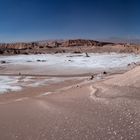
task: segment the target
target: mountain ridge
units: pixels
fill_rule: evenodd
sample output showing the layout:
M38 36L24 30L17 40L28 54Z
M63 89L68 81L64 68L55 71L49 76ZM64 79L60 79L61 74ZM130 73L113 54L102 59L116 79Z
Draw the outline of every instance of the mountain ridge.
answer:
M90 52L97 53L110 52L129 53L140 53L140 49L139 45L137 45L126 43L113 43L110 41L99 41L88 39L69 39L65 40L46 40L30 42L26 43L27 42L15 43L0 43L0 54L2 55L25 54L33 54L52 53L77 53Z

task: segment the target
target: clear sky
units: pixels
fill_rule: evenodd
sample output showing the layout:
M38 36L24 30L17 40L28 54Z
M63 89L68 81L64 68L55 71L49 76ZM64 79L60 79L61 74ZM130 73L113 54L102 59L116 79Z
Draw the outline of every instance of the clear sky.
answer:
M78 38L83 38L96 39L114 37L135 37L140 38L140 0L0 0L0 42L26 41L40 40L49 39L55 39Z

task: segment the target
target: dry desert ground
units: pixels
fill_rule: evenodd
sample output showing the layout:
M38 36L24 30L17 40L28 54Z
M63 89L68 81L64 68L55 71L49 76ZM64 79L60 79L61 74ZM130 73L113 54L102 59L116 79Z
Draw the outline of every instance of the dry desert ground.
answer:
M54 61L58 63L43 65L47 62L40 62L36 63L28 62L29 63L15 61L15 57L10 56L10 60L4 57L0 58L8 63L1 65L0 74L0 94L0 140L139 140L140 138L140 66L134 66L126 63L133 59L133 55L128 57L124 54L120 56L113 54L110 62L111 66L101 61L102 66L105 65L106 67L99 67L95 64L94 70L91 66L96 62L90 61L89 66L85 65L90 58L80 57L73 58L65 56L67 64L72 67L65 68L66 62L61 62L61 66L58 61ZM108 56L104 55L102 60L107 59L107 62L109 62ZM137 55L137 58L135 61L140 59ZM74 65L79 64L78 68ZM126 65L125 69L121 66ZM73 60L76 63L71 64ZM108 67L110 69L103 69ZM98 54L96 57L99 58ZM124 61L119 61L123 59Z

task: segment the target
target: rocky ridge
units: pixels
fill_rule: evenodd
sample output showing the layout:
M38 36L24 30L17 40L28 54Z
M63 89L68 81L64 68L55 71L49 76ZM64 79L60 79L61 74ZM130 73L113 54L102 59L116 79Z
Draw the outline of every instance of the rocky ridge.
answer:
M0 54L3 55L23 54L31 54L50 53L60 53L71 52L75 53L90 52L96 53L97 52L124 52L129 53L133 52L136 53L140 53L140 48L138 45L124 44L120 43L117 44L109 42L104 42L92 40L78 39L72 39L70 40L56 40L44 41L40 41L25 43L0 43Z

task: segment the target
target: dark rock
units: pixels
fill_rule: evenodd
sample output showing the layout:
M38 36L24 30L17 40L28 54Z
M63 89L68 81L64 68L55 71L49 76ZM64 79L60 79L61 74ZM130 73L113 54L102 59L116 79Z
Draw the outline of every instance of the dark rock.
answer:
M90 80L93 80L94 79L94 75L91 75Z
M103 74L107 74L106 70L105 72L104 70Z
M42 60L41 62L46 62L46 60Z
M26 52L22 53L25 55L29 55L30 54Z
M78 54L82 52L79 51L75 51L72 53Z
M86 53L86 57L91 57L87 54L89 53Z
M4 50L0 50L0 54L4 54Z
M37 62L46 62L46 60L39 60L38 58Z
M5 61L1 61L1 64L5 64L7 62Z

